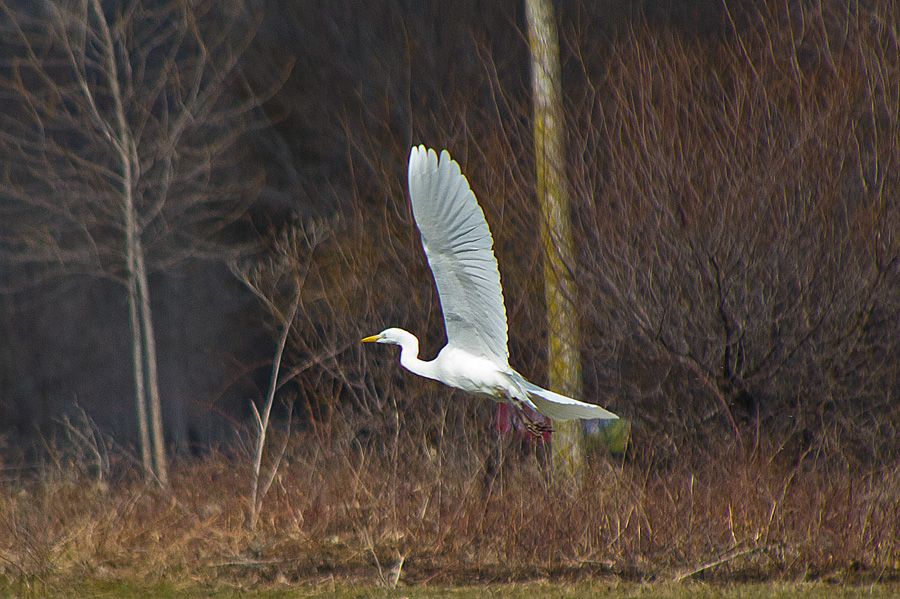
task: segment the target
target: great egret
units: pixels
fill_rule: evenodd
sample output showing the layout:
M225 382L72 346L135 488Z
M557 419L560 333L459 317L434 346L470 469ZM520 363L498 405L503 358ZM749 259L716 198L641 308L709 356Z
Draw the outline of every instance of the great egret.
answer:
M584 419L617 419L616 415L598 406L576 400L532 384L508 364L508 327L497 262L492 249L493 240L482 210L458 164L444 149L439 158L435 151L422 145L412 148L409 160L408 178L413 214L421 234L424 249L438 289L448 340L446 345L432 361L418 359L419 340L404 329L390 328L361 340L401 346L400 364L413 373L477 395L487 396L499 402L506 402L517 408L529 430L536 434L543 429L522 408L526 406L555 420Z

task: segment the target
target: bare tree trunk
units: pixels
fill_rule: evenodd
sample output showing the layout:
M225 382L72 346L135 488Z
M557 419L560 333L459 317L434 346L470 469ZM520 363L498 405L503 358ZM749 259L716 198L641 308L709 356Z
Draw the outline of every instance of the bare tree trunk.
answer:
M154 472L147 415L146 386L142 328L139 312L140 299L137 278L138 265L137 252L139 234L134 203L134 174L130 145L127 141L127 128L120 93L115 93L114 97L119 128L117 139L112 140L119 154L122 178L122 207L125 230L126 273L135 393L135 399L138 423L140 451L145 475L152 476ZM115 91L119 91L117 79L113 42L98 0L93 0L92 5L104 36L107 59L107 75L110 79L110 85Z
M144 261L143 247L138 238L136 244L136 276L139 302L141 311L142 337L146 367L150 421L150 431L153 444L153 459L156 476L162 486L168 486L167 462L164 432L161 411L161 404L158 380L158 363L155 342L155 336L151 310L148 277Z
M542 240L544 247L545 296L548 314L549 362L549 381L551 388L578 399L581 395L581 374L578 321L574 303L574 284L569 269L574 263L574 258L568 190L565 175L564 136L558 39L551 0L525 0L532 65L532 81L537 192L542 214ZM555 423L552 446L554 466L574 470L581 465L583 449L580 422L575 420Z
M106 72L116 120L116 129L109 138L119 154L122 176L122 206L126 232L127 275L134 361L134 370L142 459L145 469L150 459L150 434L148 434L146 381L149 394L150 424L153 443L153 471L160 484L167 486L167 475L161 419L155 346L149 303L148 284L134 195L135 181L135 166L138 162L137 153L126 117L122 94L118 79L118 66L116 60L116 50L106 18L99 0L90 0L102 37L106 62Z
M143 357L141 339L141 326L138 311L138 304L137 291L134 274L134 263L132 238L134 234L133 213L131 220L126 216L126 249L128 266L127 281L128 305L129 310L135 396L141 458L144 474L148 479L153 476L153 470L149 431L148 427Z

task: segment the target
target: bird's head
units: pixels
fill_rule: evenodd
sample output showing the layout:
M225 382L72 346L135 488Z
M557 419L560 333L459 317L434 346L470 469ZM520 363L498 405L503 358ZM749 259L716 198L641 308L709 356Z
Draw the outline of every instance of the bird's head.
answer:
M396 328L388 328L378 334L363 338L360 342L367 343L377 343L398 345L402 345L403 341L413 337L409 332Z

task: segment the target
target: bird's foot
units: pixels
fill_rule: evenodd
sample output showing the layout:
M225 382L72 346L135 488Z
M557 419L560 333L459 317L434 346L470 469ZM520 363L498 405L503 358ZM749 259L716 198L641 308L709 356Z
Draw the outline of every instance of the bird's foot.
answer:
M545 434L554 432L553 431L552 425L548 422L533 420L526 412L521 411L523 423L527 431L535 437L542 438Z

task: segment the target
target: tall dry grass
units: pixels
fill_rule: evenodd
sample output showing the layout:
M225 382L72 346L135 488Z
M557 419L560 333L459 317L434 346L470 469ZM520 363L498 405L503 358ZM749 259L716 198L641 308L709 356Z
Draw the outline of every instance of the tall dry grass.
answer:
M0 506L0 574L28 589L50 588L80 578L186 578L201 582L228 580L243 584L352 579L387 584L613 576L637 580L667 580L689 575L715 579L825 579L848 582L897 580L900 555L900 478L896 468L834 469L811 453L796 461L768 442L754 456L732 445L710 449L703 458L661 463L651 447L623 461L596 460L577 479L548 474L538 456L503 447L500 461L486 429L470 431L471 445L451 444L400 429L386 447L371 447L343 422L293 436L281 468L264 503L255 531L249 527L248 497L251 455L214 453L201 460L174 464L171 494L165 495L138 482L115 458L109 473L46 466L39 477L4 494Z

